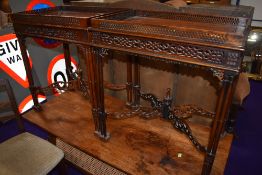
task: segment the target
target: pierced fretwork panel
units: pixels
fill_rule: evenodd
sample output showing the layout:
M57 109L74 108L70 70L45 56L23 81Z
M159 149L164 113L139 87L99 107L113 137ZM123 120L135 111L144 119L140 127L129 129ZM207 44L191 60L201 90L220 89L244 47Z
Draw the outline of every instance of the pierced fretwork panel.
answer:
M168 41L164 42L157 40L147 39L140 37L141 38L136 38L125 35L119 35L108 33L96 32L92 32L92 43L99 46L104 47L112 47L116 50L121 50L121 49L125 50L132 49L133 52L137 52L146 55L157 56L161 56L169 58L169 60L184 62L191 64L195 64L202 65L208 64L208 66L220 66L223 68L236 69L234 70L238 71L240 66L241 60L241 56L240 52L235 51L231 51L217 48L213 48L182 43Z

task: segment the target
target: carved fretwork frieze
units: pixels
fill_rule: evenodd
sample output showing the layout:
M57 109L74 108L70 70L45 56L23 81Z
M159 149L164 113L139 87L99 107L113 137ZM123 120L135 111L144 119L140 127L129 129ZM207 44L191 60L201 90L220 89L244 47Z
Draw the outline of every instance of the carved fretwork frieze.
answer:
M166 57L169 59L163 59L169 62L172 61L176 62L177 60L181 61L185 60L185 62L191 61L196 62L196 66L199 63L205 64L209 64L228 67L232 69L238 69L240 65L241 60L240 56L240 52L235 51L231 51L217 48L213 48L205 46L199 46L188 44L169 41L164 42L154 39L145 39L141 37L138 38L125 35L119 35L100 32L94 31L96 32L92 32L92 42L97 45L112 47L116 50L127 49L132 49L132 53L133 52L143 53L143 55L151 55L155 57L160 56Z
M226 58L227 56L227 60L226 65L230 65L234 66L236 62L237 64L238 62L239 69L241 65L240 59L241 61L240 57L243 55L238 52L228 52Z
M69 30L57 28L50 28L38 26L27 26L23 25L19 26L18 25L14 27L17 28L15 27L19 28L18 32L16 33L23 35L33 35L39 37L43 37L58 38L62 40L77 40L78 36L78 32L75 30Z

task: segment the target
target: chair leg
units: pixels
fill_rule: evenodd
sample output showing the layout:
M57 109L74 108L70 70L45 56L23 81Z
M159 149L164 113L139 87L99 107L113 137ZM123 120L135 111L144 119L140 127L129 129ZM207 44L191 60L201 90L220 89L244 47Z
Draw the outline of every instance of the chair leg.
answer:
M65 159L63 158L58 165L58 170L60 175L67 175L67 171L68 169Z
M67 175L67 168L68 170L67 165L65 158L63 158L57 166L59 174L62 175ZM53 135L49 133L48 136L48 141L54 145L56 145L56 136Z
M18 128L21 133L25 132L25 128L22 120L20 116L16 118L18 124Z

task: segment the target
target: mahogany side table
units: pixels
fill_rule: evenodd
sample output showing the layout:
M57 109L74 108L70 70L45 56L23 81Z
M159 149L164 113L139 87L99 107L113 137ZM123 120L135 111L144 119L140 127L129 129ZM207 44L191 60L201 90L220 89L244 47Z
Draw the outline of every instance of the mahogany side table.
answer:
M253 12L253 7L230 7L232 8L219 9L212 15L212 9L209 9L207 14L199 13L193 9L189 9L187 13L181 12L162 12L131 10L127 11L108 17L91 20L91 27L89 30L89 47L87 51L88 67L89 80L93 82L89 88L92 94L93 114L94 118L97 119L99 136L105 139L109 137L106 127L106 119L107 113L105 112L104 99L103 74L102 64L103 56L107 51L112 50L127 53L133 55L140 55L144 59L148 59L157 62L162 61L171 64L181 64L196 67L203 68L212 72L215 77L220 81L221 85L215 113L210 134L208 146L203 146L193 135L189 126L186 122L175 115L171 110L169 95L162 101L158 100L154 95L141 92L139 80L139 71L136 67L133 72L129 68L129 80L127 90L134 93L135 101L129 101L137 106L140 98L150 102L153 109L161 112L163 118L171 122L174 127L186 135L197 149L205 154L204 164L202 170L202 175L210 174L221 134L224 126L240 69L247 36ZM134 74L135 76L134 81L130 77Z
M191 9L186 12L181 11L173 12L163 12L110 9L105 9L94 7L73 7L67 6L13 14L13 19L14 27L20 45L34 103L36 109L41 109L37 100L37 91L30 70L30 66L26 51L25 40L26 37L35 37L55 39L63 42L66 62L66 67L69 80L73 78L70 63L69 43L74 43L81 47L85 54L88 73L88 84L91 96L92 112L95 125L95 133L104 140L109 139L109 135L106 128L106 115L104 101L104 87L102 63L103 57L109 50L113 50L130 54L135 56L139 55L144 59L148 59L156 62L163 61L169 64L180 64L202 68L211 72L221 83L220 91L208 145L204 146L196 139L187 123L178 117L172 112L171 108L170 93L162 102L152 94L141 92L140 88L139 67L139 59L134 64L134 71L129 66L128 73L129 77L127 83L128 101L136 106L140 106L139 101L143 99L150 102L152 108L162 114L162 118L172 123L173 127L185 134L197 149L205 154L204 164L202 170L202 175L210 174L218 145L221 132L224 126L229 107L231 103L236 80L239 74L246 40L253 12L253 8L249 7L234 7L215 10L209 9L207 14ZM134 79L130 76L134 74Z

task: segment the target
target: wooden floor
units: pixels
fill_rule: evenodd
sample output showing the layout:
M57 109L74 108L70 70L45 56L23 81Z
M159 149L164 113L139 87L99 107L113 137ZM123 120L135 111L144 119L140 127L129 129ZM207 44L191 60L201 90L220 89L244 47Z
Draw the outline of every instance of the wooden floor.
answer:
M174 129L169 122L157 118L155 119L147 120L137 117L120 120L108 118L107 123L111 137L109 141L104 142L94 136L94 127L91 115L91 104L79 94L75 92L67 92L43 104L43 111L39 112L31 111L23 115L23 117L61 139L65 142L79 149L88 154L130 174L141 175L145 175L149 174L156 175L164 175L168 174L177 175L199 175L202 167L204 155L196 150L186 136ZM213 175L222 175L225 167L232 139L232 135L228 135L221 139L212 172ZM210 128L190 123L191 128L201 143L206 145ZM123 102L106 95L106 106L107 112L123 108Z

